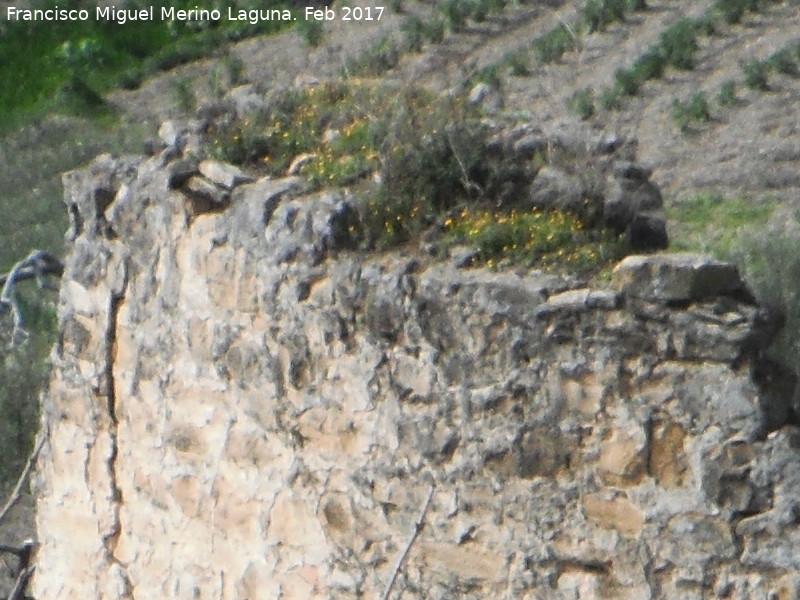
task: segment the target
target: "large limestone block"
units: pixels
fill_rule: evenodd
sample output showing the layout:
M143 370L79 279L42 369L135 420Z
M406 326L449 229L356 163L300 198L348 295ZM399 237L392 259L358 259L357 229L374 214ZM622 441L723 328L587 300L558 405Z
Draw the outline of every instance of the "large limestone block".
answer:
M253 178L245 174L236 166L214 160L208 159L199 163L199 170L202 175L214 183L226 189L230 190L241 183L251 182Z
M613 285L627 295L651 301L664 302L687 302L715 296L732 294L745 289L737 268L734 264L719 261L708 256L688 254L636 255L627 257L616 266L613 272Z

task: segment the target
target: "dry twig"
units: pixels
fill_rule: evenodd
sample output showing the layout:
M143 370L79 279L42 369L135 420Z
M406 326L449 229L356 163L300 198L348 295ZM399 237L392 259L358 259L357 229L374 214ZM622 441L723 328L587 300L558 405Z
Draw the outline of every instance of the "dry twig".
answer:
M22 487L38 457L40 451L47 436L47 430L40 432L39 437L23 471L18 480L8 500L0 512L0 524L14 505L20 500L21 496Z
M14 326L10 346L14 346L21 336L25 338L25 332L23 328L23 317L16 296L16 284L21 281L35 278L40 289L52 289L53 287L44 276L49 275L62 276L64 269L64 265L57 257L45 251L33 250L26 258L16 263L8 273L0 276L0 283L3 287L0 296L0 316L11 308Z
M390 594L393 586L405 561L407 558L412 546L425 524L425 518L431 502L434 491L433 483L430 488L425 501L418 517L414 524L414 529L403 551L398 557L393 570L392 575L380 600L388 600Z

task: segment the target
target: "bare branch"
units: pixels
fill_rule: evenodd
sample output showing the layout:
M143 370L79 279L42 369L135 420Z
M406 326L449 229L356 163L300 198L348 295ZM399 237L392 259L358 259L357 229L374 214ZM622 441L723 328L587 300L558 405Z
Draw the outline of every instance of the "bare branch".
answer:
M47 430L45 429L40 433L36 443L34 449L28 459L27 463L16 484L10 496L5 505L0 512L0 524L4 520L11 508L20 500L22 493L22 487L38 457L40 451L47 436Z
M7 600L25 600L25 591L27 584L35 569L35 567L27 567L20 572L15 582L15 584L8 597Z
M429 508L434 491L434 486L431 484L428 494L418 517L414 524L414 529L403 551L398 557L393 570L392 575L380 600L388 600L390 593L399 573L402 568L404 563L407 558L413 544L424 526L425 521L425 517Z
M16 284L21 281L35 278L40 289L54 289L44 276L49 275L62 276L64 269L64 265L57 257L45 251L33 250L26 258L16 263L9 273L0 276L0 283L3 287L0 296L0 317L11 308L12 312L14 325L10 344L12 348L21 337L27 337L23 327L23 316L16 298Z

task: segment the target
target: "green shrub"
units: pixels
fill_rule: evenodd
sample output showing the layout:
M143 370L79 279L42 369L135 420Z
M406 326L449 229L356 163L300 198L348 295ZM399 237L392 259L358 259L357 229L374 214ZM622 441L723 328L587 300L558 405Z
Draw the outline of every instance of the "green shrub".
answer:
M445 0L440 9L446 23L450 30L454 32L460 32L464 30L468 17L469 19L471 7L468 2L461 0Z
M717 33L717 22L713 14L707 12L700 16L694 19L695 30L698 35L711 36Z
M458 108L431 101L425 93L409 92L402 95L398 113L394 118L398 125L384 143L381 161L381 184L369 197L362 220L364 248L384 249L408 241L433 224L438 216L452 209L470 195L470 177L486 158L487 132L477 119L465 119Z
M481 68L469 79L472 84L480 82L485 83L496 89L501 89L503 84L500 65L488 65Z
M418 15L409 15L401 26L404 36L404 46L407 51L418 52L422 50L426 37L426 30L425 23Z
M364 50L359 56L354 59L349 59L345 62L344 73L345 76L378 76L396 67L400 59L401 53L397 43L392 38L387 36L380 40L370 48Z
M736 24L740 22L747 9L748 0L716 0L713 6L714 10L720 14L726 23L731 24Z
M110 115L112 112L110 107L100 93L93 89L81 76L73 75L62 87L57 96L58 108L68 113L88 117L97 118Z
M701 92L696 92L687 104L676 99L673 102L673 119L676 123L681 131L685 132L689 130L693 124L708 122L711 118L710 107L703 93Z
M612 86L612 87L605 89L601 95L600 102L602 107L607 110L618 110L622 108L622 102L621 93L616 86Z
M489 6L486 0L473 0L469 5L469 17L477 23L481 23L485 21L489 14Z
M323 29L323 22L315 19L308 19L302 18L297 21L297 31L306 46L314 48L319 46L323 39L324 30Z
M662 78L666 65L666 57L656 48L651 48L638 58L631 67L630 71L635 80L640 84L650 80Z
M695 56L699 48L695 23L691 19L685 18L678 21L660 35L660 49L667 63L679 69L688 70L693 70Z
M626 0L586 0L582 12L583 20L587 30L590 33L603 30L610 24L616 21L624 21L627 7Z
M484 0L484 2L487 6L490 14L498 14L502 12L506 7L508 3L508 0Z
M546 63L555 62L561 58L565 52L576 48L576 43L574 35L564 24L560 24L545 34L536 39L533 45L534 51L542 62Z
M742 268L745 279L762 304L780 307L785 317L784 326L768 351L768 355L778 362L786 366L796 374L800 374L800 287L798 283L800 278L800 228L796 220L789 218L765 227L749 228L738 237L731 256ZM794 389L794 396L786 399L794 409L795 414L800 414L800 390Z
M640 88L640 82L632 70L618 69L615 73L615 82L614 87L618 90L621 95L631 96L635 96L638 92Z
M145 77L145 71L140 67L132 67L132 68L124 72L120 75L119 82L120 87L127 90L134 90L140 87Z
M542 267L549 269L567 269L572 273L579 272L596 271L612 262L620 259L628 250L616 236L590 229L577 217L569 213L557 210L545 212L536 209L520 212L515 211L477 210L465 208L456 217L447 219L445 225L448 237L455 243L468 243L479 251L479 260L491 267L513 264Z
M769 90L767 71L768 71L766 63L756 60L751 60L742 67L744 75L745 83L750 89L761 91Z
M584 23L588 32L591 33L604 29L606 24L602 8L601 0L586 0L586 1L582 9L582 15Z
M769 69L779 73L796 77L800 73L797 62L790 48L785 48L778 51L768 58L766 62Z
M627 8L632 11L642 11L648 9L647 0L628 0Z
M589 86L574 93L569 100L569 106L573 112L577 114L582 120L587 120L593 117L595 113L595 105L594 92Z
M445 33L445 25L443 19L432 18L425 26L424 31L425 37L430 43L437 44L441 43L444 39Z
M528 52L523 49L506 54L503 59L503 63L508 69L509 74L516 77L530 76L530 61Z
M173 81L173 93L176 105L182 112L188 113L193 111L196 107L197 99L190 80L185 78L181 78Z
M718 104L723 107L728 107L735 106L737 102L736 91L736 83L732 80L727 80L721 84L716 99Z

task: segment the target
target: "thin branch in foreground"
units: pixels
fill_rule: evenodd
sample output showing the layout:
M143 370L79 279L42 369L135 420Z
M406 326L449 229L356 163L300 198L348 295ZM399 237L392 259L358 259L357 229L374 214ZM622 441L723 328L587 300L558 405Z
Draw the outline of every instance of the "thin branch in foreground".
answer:
M388 600L390 593L402 567L407 558L412 546L425 524L425 518L431 502L435 487L431 485L425 501L418 517L414 524L414 529L403 551L398 557L393 570L392 575L380 600Z
M8 309L12 310L14 326L10 346L14 346L20 337L27 337L23 327L23 316L16 298L16 284L21 281L35 278L40 289L54 289L44 276L49 275L62 276L64 269L64 265L57 257L45 251L33 250L26 258L16 263L8 273L0 276L0 283L3 287L0 296L0 315L4 314Z
M4 520L8 513L20 499L22 494L22 487L38 457L40 451L47 436L47 430L43 430L39 435L38 439L32 452L28 459L27 463L14 488L8 500L0 512L0 524Z
M26 598L25 591L28 581L35 571L35 567L27 567L20 572L15 582L15 584L6 600L23 600Z

